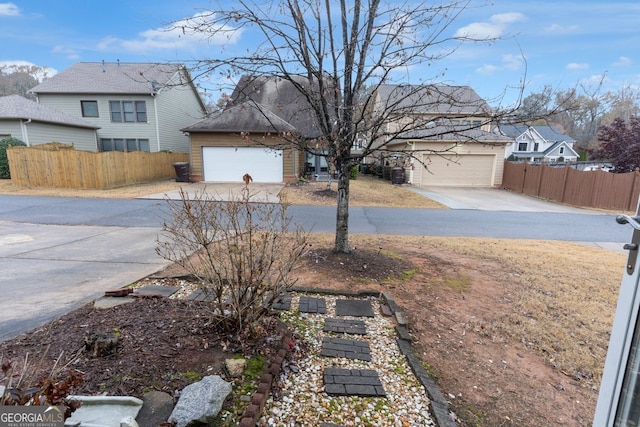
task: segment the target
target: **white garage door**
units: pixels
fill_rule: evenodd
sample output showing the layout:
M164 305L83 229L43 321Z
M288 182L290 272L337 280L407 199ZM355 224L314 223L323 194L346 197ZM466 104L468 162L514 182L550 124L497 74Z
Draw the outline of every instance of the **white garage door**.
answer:
M423 167L420 185L425 186L493 186L495 169L494 171L495 155L482 155L466 154L448 159L433 155L429 156L425 155L423 159L428 166L428 171Z
M202 151L204 180L210 182L242 182L243 176L247 173L253 178L254 182L273 183L283 182L283 161L282 150L267 149L262 147L203 147Z

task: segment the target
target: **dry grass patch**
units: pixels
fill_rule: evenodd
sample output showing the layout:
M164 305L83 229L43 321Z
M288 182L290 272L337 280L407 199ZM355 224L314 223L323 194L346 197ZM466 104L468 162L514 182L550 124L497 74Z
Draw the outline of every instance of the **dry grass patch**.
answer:
M509 300L512 310L490 319L478 320L472 327L499 342L516 340L535 350L545 357L549 364L569 374L599 381L610 334L621 279L625 263L625 255L568 242L488 239L428 238L429 244L461 254L498 261L509 271L508 276L499 278L511 284L505 297Z
M24 187L15 185L8 179L0 179L0 194L19 195L45 196L68 197L109 198L133 198L171 191L185 185L184 183L176 182L175 179L136 184L107 190L89 189L72 189L52 187Z
M390 293L407 314L418 354L436 378L459 418L461 426L587 426L592 422L625 260L624 254L569 242L473 238L419 237L351 234L350 241L354 249L349 256L328 256L334 236L313 234L313 252L324 254L310 259L300 271L300 285L353 290L371 289ZM362 267L366 264L385 267L374 272Z
M403 186L393 185L388 181L361 174L357 179L350 181L350 206L367 207L391 207L412 208L447 209L447 207L414 192ZM309 205L336 206L336 197L337 183L331 183L331 188L327 189L327 182L308 182L296 184L285 186L280 194L281 198L294 205Z

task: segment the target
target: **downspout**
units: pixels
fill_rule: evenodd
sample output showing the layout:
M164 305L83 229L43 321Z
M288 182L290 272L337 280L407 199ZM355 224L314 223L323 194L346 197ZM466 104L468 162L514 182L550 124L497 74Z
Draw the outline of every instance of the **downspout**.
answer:
M152 92L151 95L153 99L154 110L155 124L156 135L157 145L157 151L160 152L161 150L160 136L159 127L158 113L157 104L156 93Z
M31 123L33 119L28 119L24 121L21 121L21 127L22 135L23 139L27 146L30 146L28 132L27 127L26 125Z
M410 149L412 153L409 159L409 171L408 184L409 184L413 185L414 179L414 164L415 146L415 142L411 142L410 145Z

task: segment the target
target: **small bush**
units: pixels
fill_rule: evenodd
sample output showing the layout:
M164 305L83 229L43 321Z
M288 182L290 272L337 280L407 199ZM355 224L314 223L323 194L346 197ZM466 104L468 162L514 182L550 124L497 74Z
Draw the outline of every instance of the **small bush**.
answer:
M357 164L350 169L350 179L354 180L357 179L359 171L359 168Z
M233 195L232 200L223 202L202 192L188 197L182 190L180 201L167 200L169 219L163 225L162 233L158 238L156 251L160 256L181 266L196 278L200 288L212 306L212 316L223 329L230 333L239 333L247 330L266 314L278 297L290 290L295 282L292 272L299 264L308 247L308 233L299 225L295 225L286 213L288 205L275 203L252 203L252 196L247 185L240 195Z
M11 179L9 165L8 163L7 148L11 146L27 146L24 142L16 138L11 137L0 140L0 179Z

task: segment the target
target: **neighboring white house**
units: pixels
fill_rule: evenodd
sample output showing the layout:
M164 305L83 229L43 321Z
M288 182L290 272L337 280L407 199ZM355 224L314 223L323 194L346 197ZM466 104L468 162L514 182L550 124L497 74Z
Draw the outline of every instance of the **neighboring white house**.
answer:
M80 62L45 80L29 92L36 95L39 104L92 124L97 127L97 146L93 150L104 151L158 151L189 152L189 137L179 130L205 117L205 106L185 67L181 64ZM63 137L59 142L66 142Z
M40 104L18 95L11 95L0 97L0 138L13 137L23 141L29 146L54 142L60 142L73 145L78 150L97 151L97 138L96 133L99 127L87 121L74 117Z
M525 160L532 163L564 161L578 161L579 155L573 148L575 140L569 136L565 135L556 128L548 125L537 125L533 126L521 125L501 125L499 130L514 141L507 145L505 153L505 158L514 158L518 160Z

